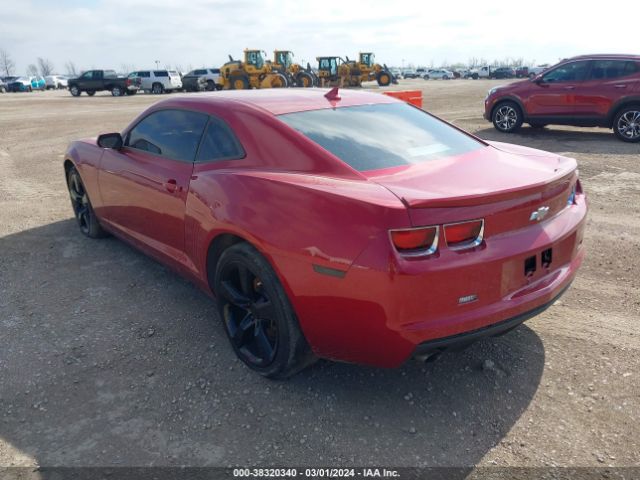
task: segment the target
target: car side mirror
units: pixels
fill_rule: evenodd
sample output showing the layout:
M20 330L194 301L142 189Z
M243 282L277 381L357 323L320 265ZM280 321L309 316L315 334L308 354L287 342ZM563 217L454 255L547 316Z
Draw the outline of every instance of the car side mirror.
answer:
M122 137L120 133L109 133L98 136L97 141L98 146L102 148L107 148L119 150L123 147L123 141Z

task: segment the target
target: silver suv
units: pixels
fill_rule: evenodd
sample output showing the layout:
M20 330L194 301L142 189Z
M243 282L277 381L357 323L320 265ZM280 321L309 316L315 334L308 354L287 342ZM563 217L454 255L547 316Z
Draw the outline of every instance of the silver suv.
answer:
M129 77L135 77L140 78L141 82L140 89L150 93L159 94L183 89L182 88L182 81L180 76L176 71L166 70L146 70L129 73Z

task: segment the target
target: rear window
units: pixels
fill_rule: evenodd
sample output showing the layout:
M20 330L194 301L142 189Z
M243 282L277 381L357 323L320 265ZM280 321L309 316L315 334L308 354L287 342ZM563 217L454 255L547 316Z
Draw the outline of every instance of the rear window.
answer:
M280 115L279 119L300 132L339 158L356 170L363 171L415 164L470 152L485 147L482 143L424 112L406 104L395 103L359 106L309 111Z
M633 61L611 60L595 60L591 70L590 78L593 80L610 79L627 76L628 75L635 74L638 70L637 64Z

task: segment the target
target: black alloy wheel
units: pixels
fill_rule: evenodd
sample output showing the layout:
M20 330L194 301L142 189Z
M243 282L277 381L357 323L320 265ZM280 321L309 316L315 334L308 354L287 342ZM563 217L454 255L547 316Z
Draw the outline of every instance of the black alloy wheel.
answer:
M221 272L221 295L224 303L223 312L223 319L227 332L235 350L243 361L248 364L259 367L267 367L273 362L278 348L278 335L277 314L273 302L262 281L257 274L250 270L248 266L239 262L231 262Z
M235 353L247 366L268 378L286 378L300 371L315 360L300 328L295 313L277 276L268 262L257 250L247 243L241 242L230 247L223 252L215 268L214 289L219 310L227 336Z
M76 220L82 233L91 238L98 238L106 236L106 232L101 227L91 205L89 198L85 189L84 185L76 168L72 167L68 173L67 182L72 206Z

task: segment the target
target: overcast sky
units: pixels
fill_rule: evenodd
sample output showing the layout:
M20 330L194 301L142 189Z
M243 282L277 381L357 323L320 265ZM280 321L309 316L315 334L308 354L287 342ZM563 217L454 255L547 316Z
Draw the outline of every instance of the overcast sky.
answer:
M51 60L59 73L65 73L65 63L72 60L79 69L112 68L119 70L154 67L156 59L163 66L181 67L220 66L230 53L237 59L245 47L263 49L271 56L274 48L294 50L297 61L314 61L317 55L356 56L358 51L374 51L378 61L390 65L439 66L443 63L465 62L473 56L491 61L508 57L523 58L540 64L583 53L640 53L639 31L640 1L604 2L541 0L496 2L476 0L440 1L370 0L366 1L294 0L0 0L0 46L12 55L20 74L40 56Z

